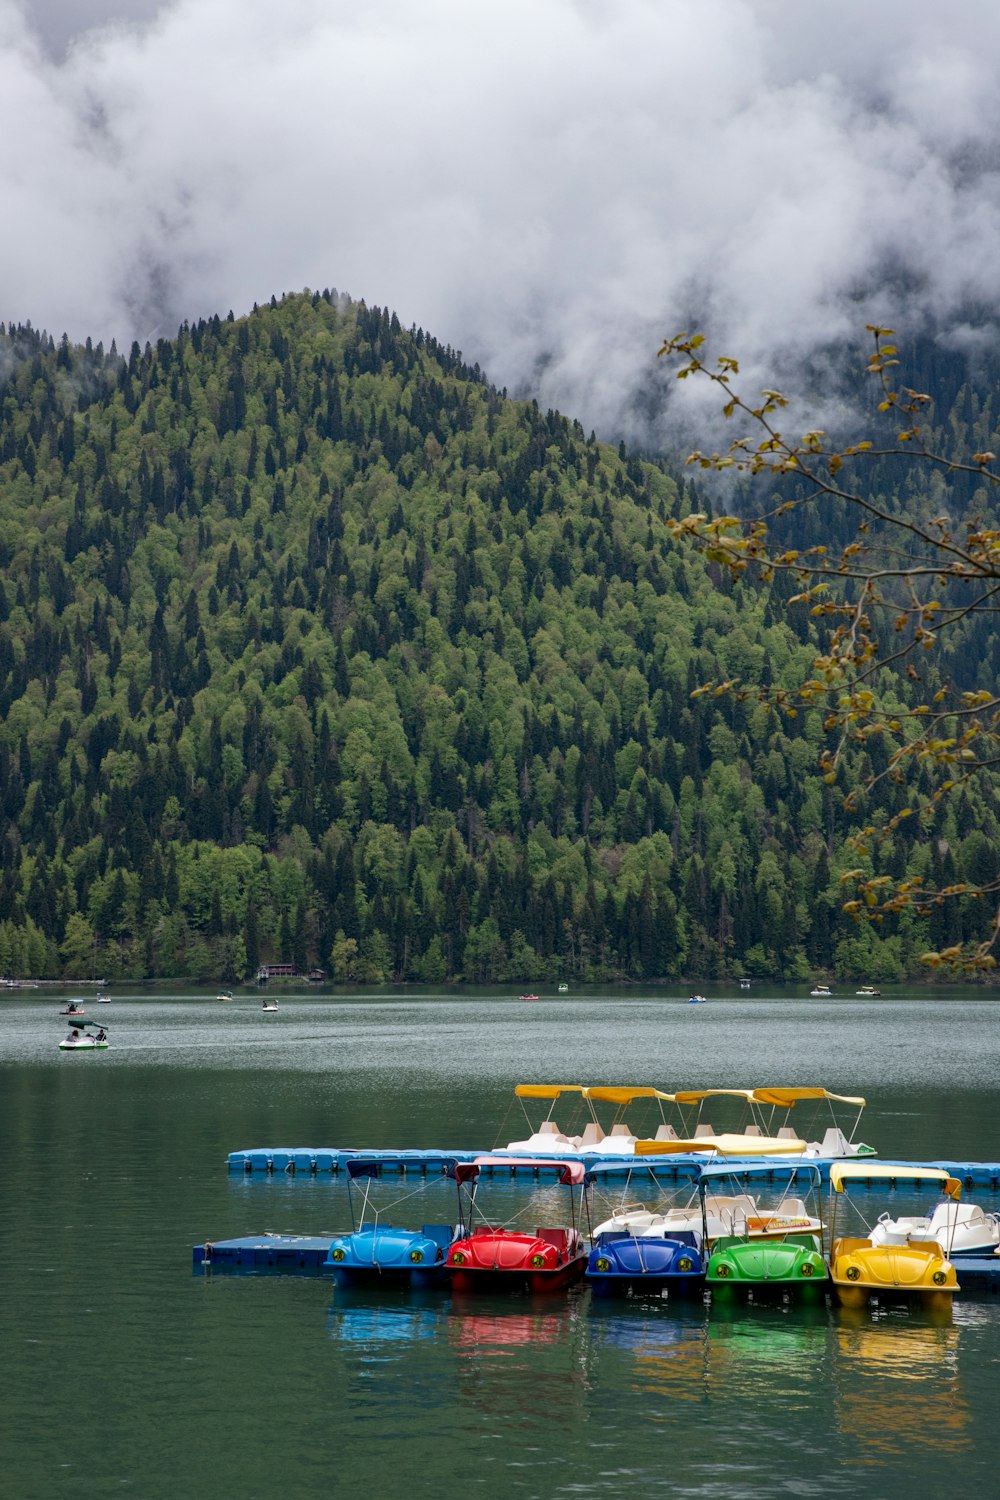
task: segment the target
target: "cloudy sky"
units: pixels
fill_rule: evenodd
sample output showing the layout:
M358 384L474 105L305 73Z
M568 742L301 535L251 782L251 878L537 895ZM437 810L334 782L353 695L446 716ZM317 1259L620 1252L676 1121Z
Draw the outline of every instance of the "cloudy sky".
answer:
M0 318L107 341L172 335L182 318L245 310L275 293L330 286L388 307L479 361L497 384L533 394L609 434L624 427L636 397L654 383L660 336L697 323L764 377L818 345L859 335L867 321L889 320L905 335L930 318L952 338L987 337L1000 286L1000 13L996 0L839 0L835 6L796 0L205 0L0 0Z

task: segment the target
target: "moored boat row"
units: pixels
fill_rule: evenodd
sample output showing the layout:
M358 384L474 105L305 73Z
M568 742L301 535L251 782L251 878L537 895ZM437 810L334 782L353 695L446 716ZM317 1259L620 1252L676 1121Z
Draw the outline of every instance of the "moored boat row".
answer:
M651 1087L531 1084L517 1084L514 1099L520 1105L531 1134L508 1143L505 1150L516 1153L621 1157L678 1155L692 1153L723 1157L799 1157L830 1158L874 1155L873 1148L855 1139L866 1100L862 1097L838 1095L820 1087L680 1090L668 1092ZM550 1112L557 1106L576 1114L576 1129L561 1129ZM727 1128L716 1129L706 1116L717 1109L734 1117ZM644 1111L647 1117L643 1129L634 1129L625 1119L625 1111ZM546 1117L533 1125L529 1108L531 1100L544 1107ZM800 1114L804 1120L800 1131L791 1122Z
M588 1173L579 1160L523 1159L517 1164L556 1177L569 1191L567 1223L534 1227L531 1203L503 1222L482 1213L476 1196L485 1170L512 1160L485 1156L470 1162L447 1160L444 1173L457 1190L457 1222L425 1223L415 1230L384 1223L374 1200L391 1160L359 1158L348 1166L353 1231L333 1237L323 1263L339 1286L398 1280L417 1287L449 1286L455 1291L524 1287L534 1293L554 1292L584 1278L598 1296L651 1293L678 1296L707 1293L722 1301L741 1296L816 1301L828 1293L845 1306L902 1301L931 1309L947 1308L958 1289L962 1255L1000 1254L1000 1220L973 1205L959 1205L960 1185L942 1169L841 1163L830 1169L831 1210L828 1228L819 1214L820 1171L814 1164L788 1162L777 1185L773 1165L704 1166L688 1203L618 1203L604 1221L592 1227L592 1199L600 1183L600 1169ZM944 1199L927 1218L879 1218L861 1234L841 1233L851 1184L873 1181L938 1188ZM195 1248L196 1265L210 1261L207 1246ZM357 1191L363 1195L359 1214L355 1213Z

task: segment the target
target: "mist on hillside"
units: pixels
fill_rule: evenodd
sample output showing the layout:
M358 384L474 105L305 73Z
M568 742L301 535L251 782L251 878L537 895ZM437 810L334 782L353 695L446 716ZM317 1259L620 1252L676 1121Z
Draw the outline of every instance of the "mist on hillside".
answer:
M0 131L15 146L0 162L6 233L0 242L0 318L120 344L172 335L182 319L247 309L287 290L335 286L429 330L483 366L495 383L577 416L589 427L654 448L697 433L699 417L718 403L694 392L668 425L657 350L665 334L698 326L744 364L748 389L777 382L824 393L821 418L829 423L852 392L837 389L840 371L860 366L864 324L886 320L910 338L929 330L950 346L990 343L998 288L1000 87L996 74L1000 13L984 0L969 0L961 28L931 0L844 3L816 14L789 0L734 0L717 11L697 0L557 0L472 8L460 0L386 0L363 6L231 0L0 1Z

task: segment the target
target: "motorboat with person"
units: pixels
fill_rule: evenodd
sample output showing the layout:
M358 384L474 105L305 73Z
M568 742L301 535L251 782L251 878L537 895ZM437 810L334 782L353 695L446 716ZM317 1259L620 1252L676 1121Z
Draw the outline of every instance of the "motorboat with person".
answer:
M466 1232L452 1243L445 1261L454 1291L489 1290L526 1288L533 1293L551 1293L583 1277L587 1262L587 1243L578 1221L586 1211L589 1229L588 1188L584 1163L578 1160L550 1160L487 1156L456 1163L453 1170L460 1194L460 1220ZM484 1169L502 1169L505 1173L518 1168L558 1172L558 1181L569 1188L569 1224L522 1229L515 1225L531 1209L522 1207L517 1218L501 1225L484 1218L478 1223L477 1187Z
M66 1037L59 1042L59 1049L66 1051L82 1051L107 1050L109 1045L105 1027L93 1022L83 1022L72 1027Z

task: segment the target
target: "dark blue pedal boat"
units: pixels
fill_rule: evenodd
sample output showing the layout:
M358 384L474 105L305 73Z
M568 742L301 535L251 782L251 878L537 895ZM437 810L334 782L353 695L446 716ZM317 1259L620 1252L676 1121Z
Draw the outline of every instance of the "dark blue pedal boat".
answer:
M638 1235L624 1231L612 1231L600 1234L589 1256L585 1277L597 1296L655 1294L667 1290L671 1296L689 1296L699 1293L704 1283L705 1267L701 1235L694 1231L678 1230L667 1236Z
M415 1288L435 1286L443 1281L448 1250L458 1232L451 1223L426 1223L419 1229L408 1229L382 1223L371 1201L371 1188L387 1168L395 1174L399 1166L398 1160L384 1156L377 1159L358 1158L347 1163L348 1187L354 1231L336 1238L330 1244L324 1268L331 1271L336 1285L345 1287L375 1281L397 1281ZM423 1180L418 1188L403 1185L395 1178L396 1193L392 1207L398 1207L400 1194L410 1197L416 1192L425 1192L435 1179ZM364 1191L359 1213L355 1215L354 1191L359 1187ZM444 1163L443 1180L449 1168L453 1174L454 1161Z

